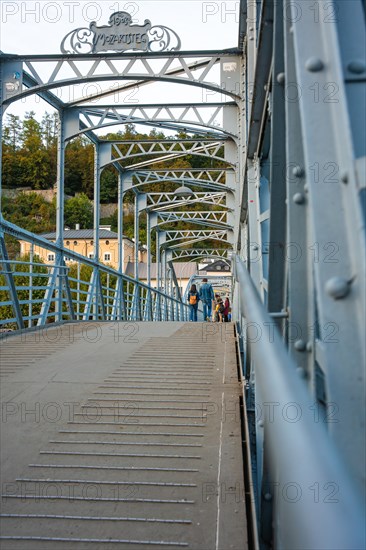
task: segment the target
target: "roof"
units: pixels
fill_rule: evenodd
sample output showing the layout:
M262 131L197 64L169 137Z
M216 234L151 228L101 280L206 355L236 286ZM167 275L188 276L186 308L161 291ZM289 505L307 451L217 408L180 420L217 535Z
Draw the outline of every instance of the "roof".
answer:
M191 262L172 262L178 279L189 279L193 275L197 274L197 267L195 263ZM140 262L139 265L139 279L143 280L147 278L147 264ZM134 275L134 262L128 262L126 269L126 274L133 277ZM156 280L156 263L151 263L151 278Z
M94 239L94 230L92 229L72 230L64 230L64 239ZM118 239L118 234L115 232L103 229L99 229L99 239ZM56 239L56 232L47 233L40 235L49 240ZM128 238L125 235L124 238Z
M215 260L217 261L208 264L199 270L199 272L226 272L230 271L230 263L224 260ZM229 267L229 269L226 268Z

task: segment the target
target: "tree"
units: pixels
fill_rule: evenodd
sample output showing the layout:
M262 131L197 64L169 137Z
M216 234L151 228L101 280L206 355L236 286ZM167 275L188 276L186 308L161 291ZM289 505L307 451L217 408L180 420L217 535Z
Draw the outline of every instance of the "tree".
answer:
M7 188L12 188L17 186L22 180L22 173L18 155L20 146L20 137L22 126L19 116L8 114L8 118L4 125L3 138L2 176L3 180L3 186Z
M100 183L100 202L103 203L110 203L108 202L116 203L118 198L118 177L115 170L111 167L107 167L101 174Z
M47 160L48 155L44 145L43 140L41 125L34 117L35 113L33 111L26 114L23 124L23 130L21 138L22 146L20 158L23 174L23 180L26 185L30 185L35 189L46 189L52 187L52 178L49 173Z
M91 202L88 198L86 194L82 193L68 200L65 204L65 224L73 228L76 224L80 224L80 228L84 229L87 228L91 228L93 225L93 206Z
M65 192L68 194L73 194L77 192L84 192L91 200L93 197L93 188L94 182L93 178L94 162L94 147L85 139L80 137L73 140L67 147L65 153Z

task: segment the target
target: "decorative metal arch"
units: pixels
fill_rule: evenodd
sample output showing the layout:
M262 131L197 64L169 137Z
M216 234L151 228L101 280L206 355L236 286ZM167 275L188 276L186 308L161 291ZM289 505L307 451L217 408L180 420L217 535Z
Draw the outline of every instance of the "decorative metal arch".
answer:
M228 89L227 82L217 84L213 83L212 69L217 63L223 65L227 58L233 58L237 69L240 65L240 52L234 50L225 52L171 52L159 54L128 54L122 58L117 54L84 54L71 58L67 55L42 55L18 56L1 54L3 66L4 92L4 104L7 105L17 100L49 90L85 83L115 81L152 82L156 81L183 84L203 88L229 96L237 100L241 99L238 85L233 82L232 89ZM23 89L23 71L34 78L27 80L28 89ZM159 59L163 62L158 70L149 63L151 59ZM114 93L100 88L100 93L92 97L101 97L103 92ZM200 61L189 67L192 58ZM80 102L88 101L88 97L83 97ZM202 68L201 74L194 74ZM74 100L70 105L79 104ZM94 63L90 69L90 61Z
M222 162L226 164L231 164L222 157L219 154L223 147L223 142L215 140L203 140L195 139L175 140L170 140L125 141L103 141L104 146L110 145L110 159L102 162L101 166L105 167L106 165L139 157L157 155L148 160L126 166L131 170L135 170L141 167L159 162L163 162L188 155L193 155L205 157ZM126 151L122 150L126 147Z
M175 103L163 105L155 104L121 105L111 106L105 105L72 107L72 110L76 110L81 116L82 127L71 138L86 132L125 124L139 124L151 126L156 128L190 132L204 136L219 138L221 134L236 139L238 135L225 129L222 123L217 123L217 117L222 117L225 109L238 110L235 101L225 103L205 103L179 104Z

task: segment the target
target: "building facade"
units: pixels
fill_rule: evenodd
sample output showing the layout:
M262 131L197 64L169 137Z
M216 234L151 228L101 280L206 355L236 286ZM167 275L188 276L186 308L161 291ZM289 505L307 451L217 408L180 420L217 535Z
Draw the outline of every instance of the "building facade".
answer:
M64 247L76 253L89 258L94 258L94 252L93 229L77 229L73 230L69 229L64 231ZM119 258L118 255L118 234L110 230L101 228L99 234L99 261L112 267L118 269ZM127 264L134 261L135 242L127 237L123 237L124 262L123 271L126 272ZM47 264L51 264L55 262L55 253L39 246L34 246L33 253L41 258ZM25 241L20 241L21 251L22 256L29 254L31 250L31 244ZM140 246L139 253L139 262L146 262L146 249ZM49 233L43 234L42 237L54 243L56 239L56 233ZM71 259L65 254L65 263L72 263Z

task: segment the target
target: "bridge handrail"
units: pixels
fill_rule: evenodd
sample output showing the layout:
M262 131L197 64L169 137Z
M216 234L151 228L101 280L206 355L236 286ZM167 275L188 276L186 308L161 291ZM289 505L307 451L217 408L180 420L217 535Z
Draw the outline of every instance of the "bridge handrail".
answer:
M261 300L243 261L237 256L233 256L233 274L239 288L238 313L246 322L263 328L273 326L272 338L249 339L248 344L255 371L255 386L261 398L261 403L281 407L294 404L302 413L298 422L286 421L284 415L277 415L276 419L266 414L260 427L264 430L270 476L267 499L273 501L277 511L277 518L286 518L286 522L274 522L275 538L283 548L315 548L319 549L340 548L365 548L363 513L363 500L356 483L342 459L335 444L322 424L315 422L313 414L314 403L302 380L296 365L288 353L279 333ZM320 498L317 503L311 488L315 484L324 490L328 487L337 487L339 492L336 499ZM283 488L289 484L301 490L301 496L295 505L283 492Z
M0 319L0 326L17 323L18 328L24 328L24 321L28 321L29 328L35 322L41 325L51 318L60 321L66 317L72 320L87 320L91 318L106 320L159 321L188 320L188 305L178 298L146 284L97 261L70 250L41 236L30 232L1 218L0 223L0 232L14 237L55 253L57 264L42 264L28 260L12 260L5 257L0 259L3 268L0 273L8 279L8 286L1 286L1 290L9 291L11 300L7 299L0 302L1 309L13 305L15 317L6 313L4 318ZM92 273L98 272L107 275L107 286L92 275L89 281L69 275L70 267L57 261L65 256L80 265L84 264L92 269ZM32 279L38 277L49 278L48 285L36 288L29 284L17 284L17 277ZM65 296L54 296L56 276L60 282L58 288L62 288L61 280L63 280ZM32 311L32 304L42 304L41 314ZM32 291L46 290L41 299L38 295L33 300ZM51 304L58 304L57 312L49 312ZM29 266L29 271L18 271L21 265ZM19 291L28 291L28 298L18 295ZM27 315L23 307L28 305L31 312ZM38 273L39 266L45 268L46 273Z
M41 235L35 234L17 226L3 219L0 219L0 230L13 236L20 240L31 242L36 245L56 253L61 253L74 261L83 263L92 267L102 268L105 272L115 276L121 277L124 280L136 284L142 288L144 288L176 302L180 303L182 302L175 298L165 294L164 292L154 288L149 287L148 285L125 274L117 271L113 268L75 252L70 249L63 247L44 238ZM44 267L60 267L53 264L40 264ZM17 261L9 260L9 263L13 264L17 263ZM62 266L64 270L68 266ZM21 261L18 263L25 263Z

